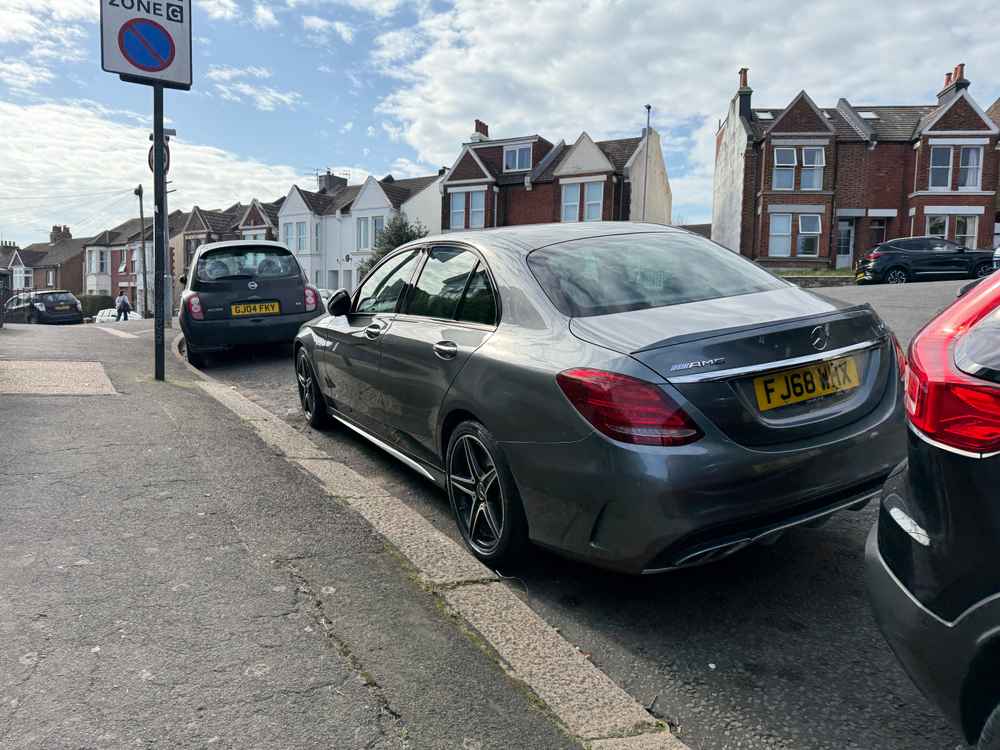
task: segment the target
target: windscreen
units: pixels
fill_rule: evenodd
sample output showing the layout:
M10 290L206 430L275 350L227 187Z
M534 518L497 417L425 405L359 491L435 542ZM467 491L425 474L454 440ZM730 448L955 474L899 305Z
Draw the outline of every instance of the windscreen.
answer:
M196 272L196 280L203 282L223 281L236 278L270 278L296 276L301 274L300 269L295 259L287 249L276 247L250 245L246 246L221 248L203 253L198 262Z
M584 317L674 305L702 300L741 295L783 288L785 283L738 255L699 236L678 232L663 232L599 237L570 241L539 249L528 255L528 264L538 282L554 305L564 314L571 317Z
M56 304L75 304L77 300L74 295L68 292L51 292L47 293L41 293L36 295L36 301L49 305Z

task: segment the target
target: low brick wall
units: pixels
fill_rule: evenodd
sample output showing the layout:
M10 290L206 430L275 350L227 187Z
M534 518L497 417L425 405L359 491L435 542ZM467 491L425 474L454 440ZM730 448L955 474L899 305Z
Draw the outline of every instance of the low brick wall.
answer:
M789 282L805 288L820 287L828 287L851 286L855 284L854 278L850 276L788 276L782 276L782 278Z

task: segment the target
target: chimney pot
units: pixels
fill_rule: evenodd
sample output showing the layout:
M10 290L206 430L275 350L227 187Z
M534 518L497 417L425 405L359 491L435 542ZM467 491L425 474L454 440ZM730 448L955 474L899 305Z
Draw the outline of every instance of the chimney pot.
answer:
M739 79L741 88L748 88L748 68L744 67L739 70Z
M949 72L945 74L944 81L944 89L951 85L952 80L953 72Z
M954 80L956 81L961 80L965 78L965 63L961 63L956 66L955 71Z

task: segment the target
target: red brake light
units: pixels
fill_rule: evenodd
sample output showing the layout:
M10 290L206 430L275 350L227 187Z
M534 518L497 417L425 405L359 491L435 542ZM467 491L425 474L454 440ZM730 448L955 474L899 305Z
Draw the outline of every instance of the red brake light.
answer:
M307 312L314 311L317 307L319 296L317 290L310 286L305 286L304 291L304 296L305 308Z
M196 320L204 320L204 313L199 296L195 294L188 297L187 302L188 311L192 318Z
M875 260L883 255L882 251L874 250L863 257L868 260Z
M597 430L611 438L622 442L643 445L674 446L695 442L704 435L685 412L658 386L629 376L594 369L578 368L559 373L557 377L558 384L573 405Z
M902 382L905 380L907 364L906 356L895 334L890 332L890 336L894 349L899 378Z
M944 445L973 453L989 453L1000 450L1000 386L964 373L955 365L954 354L955 344L978 322L1000 305L1000 277L984 282L954 303L920 331L910 346L905 382L905 406L911 424L930 438Z

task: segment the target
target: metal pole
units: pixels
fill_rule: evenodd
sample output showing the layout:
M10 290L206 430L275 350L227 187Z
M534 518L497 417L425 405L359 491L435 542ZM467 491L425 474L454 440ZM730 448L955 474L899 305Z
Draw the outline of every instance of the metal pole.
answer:
M165 242L167 218L165 204L166 195L164 134L163 119L163 86L154 84L154 137L153 141L154 153L154 346L154 375L156 380L164 381L164 294Z
M650 140L650 121L651 105L645 105L647 113L647 118L645 138L645 158L643 180L643 194L642 221L646 222L647 189L649 160Z
M140 183L133 193L139 197L139 207L141 230L141 270L143 282L143 318L149 317L148 282L146 262L146 242L145 238L146 230L144 219L143 192L143 187Z

